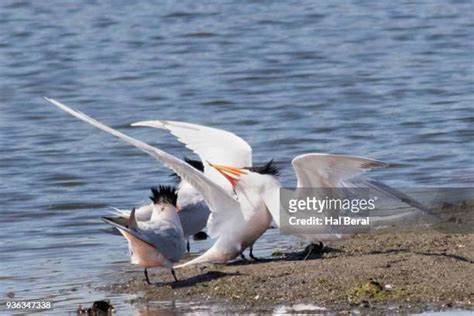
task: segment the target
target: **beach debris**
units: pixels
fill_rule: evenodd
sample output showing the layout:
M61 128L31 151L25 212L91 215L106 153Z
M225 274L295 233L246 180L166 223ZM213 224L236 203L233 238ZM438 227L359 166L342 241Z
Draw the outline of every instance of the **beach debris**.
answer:
M284 253L283 252L281 249L277 248L278 249L274 249L271 254L271 256L283 256Z
M112 315L115 311L114 307L110 304L110 300L100 300L92 303L92 306L88 308L84 308L80 305L77 310L77 314L92 315Z
M351 305L356 305L363 306L367 305L366 302L370 305L372 301L378 301L399 300L402 298L406 298L408 294L407 290L403 288L395 287L391 284L383 285L375 280L371 280L361 286L352 288L348 294L348 300ZM409 300L407 297L407 301Z
M384 288L378 281L371 280L360 287L356 287L350 290L350 292L348 296L348 300L353 304L358 305L363 305L363 306L368 304L368 299L375 298L381 298L383 295Z

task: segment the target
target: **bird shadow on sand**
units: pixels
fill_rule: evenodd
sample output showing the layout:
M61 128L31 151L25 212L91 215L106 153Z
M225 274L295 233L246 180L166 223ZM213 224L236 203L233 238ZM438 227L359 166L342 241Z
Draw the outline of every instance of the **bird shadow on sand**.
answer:
M472 264L474 264L474 260L472 260L469 258L462 256L454 254L450 254L442 252L442 253L421 252L414 252L412 253L428 256L434 256L450 258L459 261L466 262Z
M242 273L229 273L218 271L208 271L208 272L190 277L190 278L178 280L177 282L172 281L170 282L163 282L156 285L159 286L169 286L172 288L181 288L190 287L196 284L206 283L220 278L237 275L242 275Z
M398 248L396 249L376 250L364 253L361 254L364 255L374 255L381 254L404 253L408 253L425 256L436 257L443 257L450 258L455 260L469 263L473 264L474 260L470 259L470 258L454 254L450 254L445 252L438 252L416 251L406 248Z
M320 249L314 249L310 253L308 247L301 251L290 252L282 253L283 254L278 256L267 258L258 258L258 260L245 260L239 259L235 261L225 264L228 266L242 266L252 264L259 264L271 262L295 261L314 260L321 259L325 254L330 253L341 253L345 251L331 247L325 246Z

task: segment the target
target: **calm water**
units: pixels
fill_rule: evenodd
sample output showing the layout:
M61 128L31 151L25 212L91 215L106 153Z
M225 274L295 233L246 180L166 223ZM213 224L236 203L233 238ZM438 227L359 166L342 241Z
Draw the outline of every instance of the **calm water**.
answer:
M391 168L372 174L394 186L465 186L473 183L474 115L474 3L470 1L388 1L370 4L362 1L226 1L161 1L157 3L122 1L106 2L0 1L0 255L0 301L6 300L6 292L15 292L15 299L51 299L58 313L74 310L78 304L109 296L119 310L135 310L128 297L117 297L104 293L96 294L93 289L106 284L122 271L137 269L128 264L126 245L121 238L107 235L102 231L106 226L99 219L112 206L126 208L146 203L149 186L170 181L167 170L147 156L47 105L42 96L50 96L75 107L123 131L180 156L186 154L173 138L158 130L130 128L129 124L139 120L159 118L189 121L228 129L244 137L254 148L254 162L275 158L285 168L281 179L287 186L295 183L289 162L295 155L308 152L328 152L367 156L393 163ZM258 245L260 254L265 255L273 247L272 240L278 240L280 244L292 244L270 231ZM206 249L208 241L191 245L195 251Z

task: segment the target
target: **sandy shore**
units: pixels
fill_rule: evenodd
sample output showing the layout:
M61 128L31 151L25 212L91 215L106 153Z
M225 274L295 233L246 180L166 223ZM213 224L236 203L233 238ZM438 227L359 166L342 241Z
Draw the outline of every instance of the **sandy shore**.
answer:
M123 276L120 281L100 289L107 291L126 293L139 293L144 300L183 300L202 302L211 301L241 308L250 308L254 311L270 309L275 306L299 303L312 304L332 310L347 310L356 307L372 309L392 307L397 310L410 311L444 308L474 308L474 234L445 234L438 230L426 230L387 234L365 235L334 243L306 260L298 253L275 253L273 257L250 263L239 260L225 265L208 265L177 269L178 283L171 282L171 274L164 272L151 272L152 280L162 280L160 284L149 286L145 284L143 273L138 271ZM448 205L446 211L450 218L459 212L472 211L474 203L467 205ZM455 224L460 221L449 220Z

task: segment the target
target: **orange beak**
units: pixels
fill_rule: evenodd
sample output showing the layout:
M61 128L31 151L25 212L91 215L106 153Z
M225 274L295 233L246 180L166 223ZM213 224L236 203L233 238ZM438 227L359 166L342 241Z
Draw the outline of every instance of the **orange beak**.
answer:
M244 169L233 167L222 165L212 164L208 162L209 165L214 168L218 171L231 183L232 187L234 187L235 188L238 183L240 175L246 174L246 173Z

